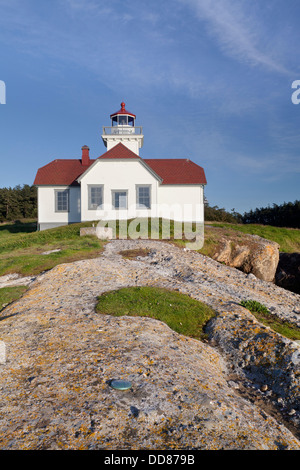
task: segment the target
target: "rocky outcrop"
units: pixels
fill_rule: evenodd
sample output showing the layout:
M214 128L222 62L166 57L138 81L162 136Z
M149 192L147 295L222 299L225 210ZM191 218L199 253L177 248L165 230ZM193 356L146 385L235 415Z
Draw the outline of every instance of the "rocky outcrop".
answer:
M216 252L212 257L217 261L238 269L246 273L252 273L258 278L270 282L274 282L276 270L278 265L279 257L279 245L275 242L270 241L254 235L243 235L242 239L237 236L231 236L228 238L222 238Z
M29 276L23 277L18 274L14 273L16 274L10 274L2 276L0 276L0 288L9 287L19 286L23 285L25 286L29 285L35 280L35 276Z
M277 269L275 279L276 284L281 287L289 290L298 294L300 294L300 253L280 253L278 266Z
M228 359L231 369L240 376L241 374L258 384L261 389L271 390L279 403L284 404L287 414L294 415L299 406L300 383L299 379L300 367L300 348L298 344L283 337L264 325L259 324L253 315L248 311L232 305L225 305L222 313L211 320L207 328L207 332L212 340L216 343L223 353ZM300 419L296 425L300 424Z
M94 227L86 227L80 228L80 236L95 236L100 239L103 240L109 240L113 238L113 229L110 227L104 227L100 226Z
M237 304L243 298L254 298L266 304L274 314L291 320L300 325L300 319L295 307L299 304L299 296L219 263L198 253L188 251L160 242L119 240L108 243L99 258L61 265L37 277L23 297L7 307L0 313L0 340L6 345L6 361L0 365L0 449L34 450L39 449L164 450L300 450L299 415L300 348L297 343L286 339L260 324L248 311ZM148 285L178 290L215 308L216 316L207 328L208 342L204 343L176 333L160 321L147 318L115 317L94 313L98 295L107 291L136 285ZM120 251L146 247L148 254L135 260L122 258ZM131 389L124 391L111 388L111 379L125 379L131 382Z

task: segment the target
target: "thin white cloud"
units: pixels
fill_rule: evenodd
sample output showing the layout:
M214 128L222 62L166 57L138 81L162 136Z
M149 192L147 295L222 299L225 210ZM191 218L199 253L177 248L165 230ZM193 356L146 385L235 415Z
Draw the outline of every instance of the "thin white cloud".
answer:
M195 9L199 18L206 22L208 31L216 38L224 52L241 60L263 64L273 70L284 71L282 66L260 51L261 36L254 30L253 19L249 20L241 6L245 5L242 0L237 3L233 0L170 0L170 13L166 15L166 6L162 5L159 9L150 4L140 4L136 0L120 9L121 2L114 0L108 3L94 0L61 0L62 15L57 18L44 16L38 11L28 9L21 0L0 0L0 5L6 6L2 20L0 16L0 39L17 45L23 51L31 55L45 55L78 64L89 69L110 88L120 88L120 77L126 79L124 87L130 88L132 83L137 87L150 89L168 87L173 91L185 94L192 99L214 97L217 89L223 100L217 105L219 112L238 114L255 108L257 102L250 97L243 104L239 95L233 85L228 86L227 77L215 75L206 68L206 54L189 50L191 42L186 27L189 16L179 15L183 13L182 5L188 5Z
M224 53L242 62L246 62L253 65L261 65L271 70L285 74L290 73L283 64L278 61L276 57L272 57L272 53L263 49L265 45L264 27L259 18L255 13L253 1L235 0L177 0L182 4L189 6L195 11L198 18L207 23L207 32L218 42L219 46Z
M105 7L101 6L101 5L93 0L64 0L64 1L69 8L74 10L77 11L84 11L89 12L93 11L106 10L109 8Z

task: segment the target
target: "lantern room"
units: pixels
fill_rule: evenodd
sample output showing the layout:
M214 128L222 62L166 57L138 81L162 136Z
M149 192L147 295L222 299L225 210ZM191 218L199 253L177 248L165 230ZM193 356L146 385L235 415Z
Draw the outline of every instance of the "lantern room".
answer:
M134 127L135 125L135 120L136 116L128 111L126 110L124 101L121 104L121 108L118 112L111 114L112 126L112 127L119 126L127 126Z
M102 139L108 151L114 146L120 142L126 146L135 153L139 156L139 150L143 145L143 132L142 127L136 127L135 124L136 115L126 110L124 101L123 103L122 101L120 110L110 115L111 121L111 127L103 127Z

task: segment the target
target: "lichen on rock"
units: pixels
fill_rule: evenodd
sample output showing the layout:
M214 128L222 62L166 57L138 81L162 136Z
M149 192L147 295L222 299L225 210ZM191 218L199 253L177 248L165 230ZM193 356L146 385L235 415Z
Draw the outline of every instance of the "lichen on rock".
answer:
M222 262L227 265L241 270L246 273L252 273L258 278L270 282L274 282L276 272L279 260L279 245L275 242L269 241L255 235L244 235L241 242L238 237L231 236L228 238L222 238L217 250L213 255L213 259L219 262Z
M299 356L293 343L263 328L244 308L236 306L242 297L254 297L273 307L275 315L288 317L298 324L300 319L294 312L299 296L258 279L248 278L246 274L223 265L202 255L159 242L115 240L107 244L104 252L97 258L61 265L37 277L22 298L4 309L0 317L0 339L6 343L6 364L1 364L0 411L0 449L107 449L130 450L140 449L257 450L300 449L299 437L292 427L299 417L299 403L294 392L299 383ZM96 313L95 306L99 295L110 290L137 285L149 285L178 290L208 304L216 310L217 316L208 330L210 337L208 343L180 335L158 320L126 316L113 317ZM267 412L260 402L241 394L242 386L268 384L267 393L277 393L281 383L285 385L278 396L289 409L289 422ZM134 248L147 248L149 255L138 259L124 259L119 252ZM133 386L127 390L115 390L108 385L111 379L127 379Z

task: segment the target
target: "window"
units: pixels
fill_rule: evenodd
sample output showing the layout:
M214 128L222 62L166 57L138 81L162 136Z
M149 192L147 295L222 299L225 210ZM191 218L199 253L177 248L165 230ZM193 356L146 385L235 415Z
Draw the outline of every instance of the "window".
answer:
M134 118L133 116L123 115L117 115L112 118L112 126L132 126L133 128L134 124Z
M137 186L137 208L140 209L150 209L151 207L151 201L150 192L151 186L143 185L139 185L141 186Z
M134 124L134 118L130 116L128 116L128 125L132 126L133 128Z
M55 193L55 211L58 212L68 212L69 210L69 190L67 189L65 190L56 190Z
M88 209L91 210L97 210L97 209L102 207L103 203L103 185L89 185L88 188Z
M113 191L112 194L112 198L113 208L116 209L127 209L127 191Z
M127 125L127 116L125 115L123 116L119 116L119 125Z

